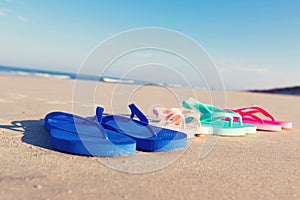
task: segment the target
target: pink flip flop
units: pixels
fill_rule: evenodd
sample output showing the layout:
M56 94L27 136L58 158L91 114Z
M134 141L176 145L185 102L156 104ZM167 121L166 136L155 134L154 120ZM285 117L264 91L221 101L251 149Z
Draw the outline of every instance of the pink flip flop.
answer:
M233 111L240 114L242 116L243 122L252 124L256 125L258 130L271 131L281 131L283 127L283 129L291 129L292 127L292 122L280 121L274 119L276 118L267 111L260 107L245 107L247 108L242 108L231 110ZM263 119L256 115L254 114L261 114L267 118L268 119Z

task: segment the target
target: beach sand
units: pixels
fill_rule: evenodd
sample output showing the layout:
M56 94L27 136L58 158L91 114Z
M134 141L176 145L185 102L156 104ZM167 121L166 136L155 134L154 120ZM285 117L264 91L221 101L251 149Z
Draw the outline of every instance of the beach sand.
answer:
M80 199L84 198L111 199L300 199L300 101L300 97L295 96L240 92L226 92L226 104L228 108L241 106L258 105L267 109L280 119L292 121L294 126L292 130L277 133L269 132L259 132L255 135L243 137L229 137L197 138L189 141L189 148L185 151L170 153L147 153L139 152L134 156L123 158L104 158L80 156L62 153L53 150L49 141L49 135L43 128L43 117L49 112L57 110L69 112L80 111L87 115L93 115L94 105L89 103L87 99L83 102L73 95L75 80L60 80L40 78L7 76L1 75L0 80L1 87L0 94L0 199ZM99 83L96 93L95 98L90 100L95 104L100 104L106 108L105 112L124 113L129 112L125 104L136 101L143 111L150 109L149 105L160 103L170 107L178 105L171 94L167 95L168 91L162 87L149 86L144 88L133 85L123 85L113 93L114 84L104 83ZM203 159L200 155L202 146L209 145L209 141L214 145ZM200 89L197 93L202 95L201 101L208 102L210 97L208 92ZM86 81L77 81L76 84L87 86L97 83ZM135 89L128 100L126 92ZM80 98L85 99L90 95L82 94ZM130 172L146 172L144 173L128 173ZM112 96L114 102L112 106L111 100Z

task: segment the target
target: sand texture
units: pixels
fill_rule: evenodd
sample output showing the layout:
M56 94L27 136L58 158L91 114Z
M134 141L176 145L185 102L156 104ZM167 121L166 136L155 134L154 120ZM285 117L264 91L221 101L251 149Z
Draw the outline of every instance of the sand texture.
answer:
M81 100L73 96L75 80L60 80L40 78L5 76L0 76L0 199L153 199L300 199L300 97L295 96L240 92L226 92L226 104L227 108L240 106L259 105L271 111L277 118L292 121L295 129L278 133L268 132L259 132L255 135L243 137L227 137L201 138L189 140L189 147L186 151L171 153L150 153L138 152L135 156L123 158L104 158L80 156L62 153L53 150L49 141L49 133L43 129L43 118L49 112L57 110L87 115L92 115L96 104L100 104L106 108L105 112L124 113L128 112L126 105L131 102L136 102L140 108L146 112L150 109L149 105L160 104L171 107L178 106L176 101L166 89L152 86L144 87L139 87L131 85L123 85L113 91L115 85L106 83L100 83L95 91L94 99L90 100L93 104L89 103L89 95L81 93ZM203 159L200 155L204 145L210 145L209 141L214 146ZM201 90L196 92L202 96L201 101L208 102L210 97L207 91ZM96 82L81 81L80 84L86 87L93 86ZM128 96L126 91L136 91ZM145 173L128 173L130 172L147 172Z

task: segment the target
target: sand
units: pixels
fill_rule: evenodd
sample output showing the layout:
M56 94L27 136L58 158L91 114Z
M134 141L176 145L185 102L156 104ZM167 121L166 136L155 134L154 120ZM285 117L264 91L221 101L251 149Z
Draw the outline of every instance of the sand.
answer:
M294 96L239 92L226 92L226 103L227 107L258 105L265 107L279 118L294 122L294 129L278 133L266 132L259 132L255 135L243 137L218 137L189 140L189 148L185 151L170 153L148 153L138 152L135 156L123 158L104 158L80 156L62 153L53 150L49 141L49 135L43 128L43 117L49 112L56 110L74 112L73 102L75 101L75 110L93 114L94 105L74 99L73 92L74 80L60 80L40 78L5 76L1 75L0 80L1 87L0 94L0 199L84 199L88 198L105 199L300 199L300 133L299 129L300 123L300 97ZM176 102L165 89L151 86L139 89L128 99L124 100L120 91L130 91L137 86L123 85L119 91L119 95L113 98L117 103L111 104L112 90L115 84L100 83L95 93L95 103L105 106L107 112L117 112L124 113L128 112L125 105L130 101L138 102L140 107L144 110L149 110L149 106L159 102L167 106L177 106ZM201 148L211 144L213 148L209 149L208 155L201 159ZM202 95L202 101L209 101L209 94L204 90L198 90L198 94ZM81 85L94 85L96 82L80 81ZM81 97L89 97L83 93ZM131 172L146 172L144 173L129 173Z

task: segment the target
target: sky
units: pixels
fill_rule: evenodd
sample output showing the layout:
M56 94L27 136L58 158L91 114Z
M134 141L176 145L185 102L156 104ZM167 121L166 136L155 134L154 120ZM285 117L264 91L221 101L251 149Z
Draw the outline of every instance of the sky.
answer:
M195 1L153 0L149 1L129 0L109 0L105 1L99 0L54 0L50 1L30 0L0 0L0 65L70 72L77 72L83 62L98 44L119 33L133 29L147 27L159 27L174 30L183 34L198 42L206 51L216 65L224 83L224 87L228 89L259 89L300 85L300 11L300 1L294 0L249 0L241 1L219 0L214 1L208 0ZM117 75L118 68L133 64L136 59L140 59L141 55L136 53L128 56L111 70L112 75ZM178 66L180 62L168 55L151 52L147 62L169 59L176 61ZM147 76L141 72L135 73L137 77ZM96 74L98 69L91 69L90 74ZM143 51L144 54L149 55L149 51ZM184 63L179 67L185 67Z

